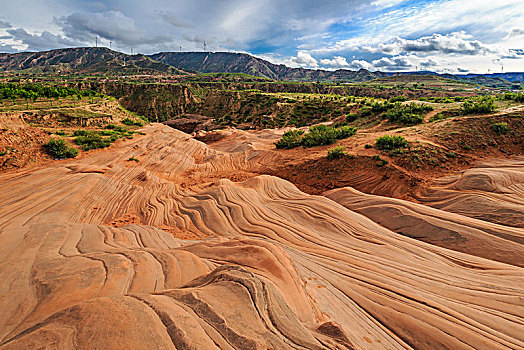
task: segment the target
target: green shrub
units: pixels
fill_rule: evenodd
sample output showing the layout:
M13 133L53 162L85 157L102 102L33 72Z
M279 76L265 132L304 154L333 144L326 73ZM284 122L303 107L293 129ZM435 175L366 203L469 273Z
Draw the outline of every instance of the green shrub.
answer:
M388 162L388 161L383 159L378 155L374 155L372 158L372 159L377 161L376 164L379 167L381 167L389 163Z
M338 139L342 139L347 138L356 134L357 130L356 128L348 126L342 126L340 127L335 129L335 133L336 133L335 137Z
M304 147L309 147L325 145L332 144L337 138L337 133L333 127L322 124L310 127L309 132L302 137L301 144Z
M129 118L126 118L121 121L124 125L132 126L133 125L141 127L143 126L143 122L140 120L133 120Z
M344 125L337 128L321 124L310 127L309 132L304 134L304 131L300 130L292 130L283 134L282 138L275 143L276 147L288 149L300 146L307 147L326 145L334 143L338 139L343 139L351 136L355 134L357 130L356 128Z
M384 116L391 122L397 122L406 125L413 125L423 123L424 119L423 115L427 112L433 110L432 106L425 104L412 103L405 105L398 105L394 108L387 112Z
M392 150L400 148L408 147L408 143L406 139L403 137L398 135L394 136L384 135L384 136L377 138L375 144L376 148L383 150Z
M389 100L390 103L402 102L407 101L407 98L405 96L399 95L401 96L396 96L390 99Z
M386 111L395 107L395 105L396 104L385 101L384 103L377 102L377 103L372 104L371 108L372 112L377 113L381 113Z
M61 136L65 136L66 134L66 132L62 130L58 131L56 131L55 134Z
M502 98L505 100L513 100L517 102L524 102L524 93L507 93L502 96Z
M291 130L284 133L281 139L276 142L275 143L276 147L280 149L288 149L300 146L301 142L302 135L304 134L304 130Z
M354 121L358 118L358 114L354 113L350 113L346 115L346 122L349 123Z
M82 146L83 149L87 151L88 150L107 147L111 144L110 140L103 139L99 134L91 133L89 133L86 135L79 136L74 139L75 144Z
M477 113L482 114L493 112L495 110L495 106L494 101L492 97L483 97L476 100L469 100L462 103L461 110L462 114L473 114Z
M66 141L62 139L50 139L44 146L44 148L48 154L52 156L55 159L59 159L72 158L76 157L78 153L77 149L72 147L68 147Z
M507 123L503 122L499 123L495 123L491 125L492 130L498 134L505 134L509 132L511 130Z
M338 145L328 150L327 157L328 160L338 159L341 158L346 155L346 151L345 153L346 148L342 146Z
M429 122L435 122L443 120L446 118L444 114L440 112L435 115L431 117L430 116Z
M90 132L86 130L80 129L73 131L73 136L85 136L89 134Z
M139 162L139 160L137 158L131 157L127 159L129 160L127 161L132 161Z
M113 124L107 124L105 128L110 130L114 130L116 132L124 133L128 131L125 127Z
M370 116L372 113L372 109L369 107L361 107L358 112L359 112L360 116L364 117L366 116Z
M366 149L370 149L374 147L373 146L369 144L367 144L363 147Z

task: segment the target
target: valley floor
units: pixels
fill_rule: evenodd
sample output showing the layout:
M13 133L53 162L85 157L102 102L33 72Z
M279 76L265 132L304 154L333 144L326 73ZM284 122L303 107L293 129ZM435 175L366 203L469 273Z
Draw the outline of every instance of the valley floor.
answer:
M350 187L322 188L303 183L288 168L294 151L276 152L272 144L279 136L268 131L250 132L222 131L227 134L208 145L159 123L143 128L144 134L102 150L86 153L75 159L55 161L29 169L0 175L0 349L42 348L77 349L412 349L524 349L524 157L484 162L471 169L445 177L416 190L411 201L377 195L391 194L381 178L365 177L364 164L360 179L348 179L347 185L375 181L375 190L365 194ZM278 175L284 168L291 183Z

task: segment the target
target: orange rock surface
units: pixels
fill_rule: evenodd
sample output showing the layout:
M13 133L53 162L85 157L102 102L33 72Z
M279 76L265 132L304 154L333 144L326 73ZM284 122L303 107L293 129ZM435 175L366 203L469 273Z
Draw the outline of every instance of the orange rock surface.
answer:
M501 213L508 208L522 214L523 162L500 164L467 173L470 179L446 188L427 197L433 208L396 199L363 194L350 188L337 189L320 196L306 195L289 182L273 176L258 175L259 164L278 161L278 153L270 151L262 136L227 138L210 147L166 126L156 125L145 128L146 135L69 161L56 161L41 167L0 176L0 349L374 349L524 349L524 234L517 220L504 223L504 214L489 222L466 204L476 202L473 197L462 203L448 199L467 190L501 204L491 206L489 212ZM479 188L479 181L493 186Z

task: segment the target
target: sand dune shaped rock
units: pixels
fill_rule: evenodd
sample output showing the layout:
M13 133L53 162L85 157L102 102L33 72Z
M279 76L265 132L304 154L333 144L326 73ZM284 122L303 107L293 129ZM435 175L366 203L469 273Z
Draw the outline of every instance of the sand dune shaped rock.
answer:
M516 238L511 240L493 234L501 226L473 219L459 221L460 215L442 212L437 226L456 227L473 247L484 242L508 241L497 262L473 251L458 251L401 235L365 210L356 209L329 193L328 197L307 195L288 182L273 176L254 176L245 181L212 180L224 172L255 171L258 157L273 157L258 148L255 155L242 147L218 150L161 126L148 127L147 134L124 144L70 161L59 161L40 168L0 176L0 282L0 348L13 349L42 346L52 348L135 348L312 349L316 348L343 349L470 348L523 349L524 275L519 263L510 264L510 250L519 244L520 231L510 227L498 230ZM388 208L410 209L414 218L438 220L439 209L423 210L400 201L387 203L384 215L391 215ZM356 192L350 192L354 203L377 200ZM193 177L195 184L186 183L191 171L202 178ZM130 166L128 157L140 159Z
M520 157L511 161L503 160L485 162L474 168L469 169L460 174L436 180L436 185L418 198L423 203L436 208L496 223L522 228L524 227L524 169L524 158Z
M400 234L440 246L477 256L518 266L524 267L524 229L509 227L475 219L452 213L448 213L426 206L397 199L365 194L351 188L342 188L326 192L325 196L341 204L347 208L358 212L378 223Z

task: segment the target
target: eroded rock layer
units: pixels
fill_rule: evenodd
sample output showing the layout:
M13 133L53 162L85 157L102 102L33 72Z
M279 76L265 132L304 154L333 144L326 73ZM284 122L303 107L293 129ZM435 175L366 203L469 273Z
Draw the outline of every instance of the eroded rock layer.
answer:
M368 196L346 188L321 196L307 195L285 180L267 175L256 176L260 164L279 157L247 137L235 143L225 141L213 148L162 125L147 127L146 134L132 141L70 161L58 161L44 167L0 176L0 311L0 349L40 348L227 349L404 349L408 348L491 349L524 348L524 275L522 267L522 230L387 198ZM407 231L399 233L399 211L408 216ZM492 244L495 259L479 247Z

